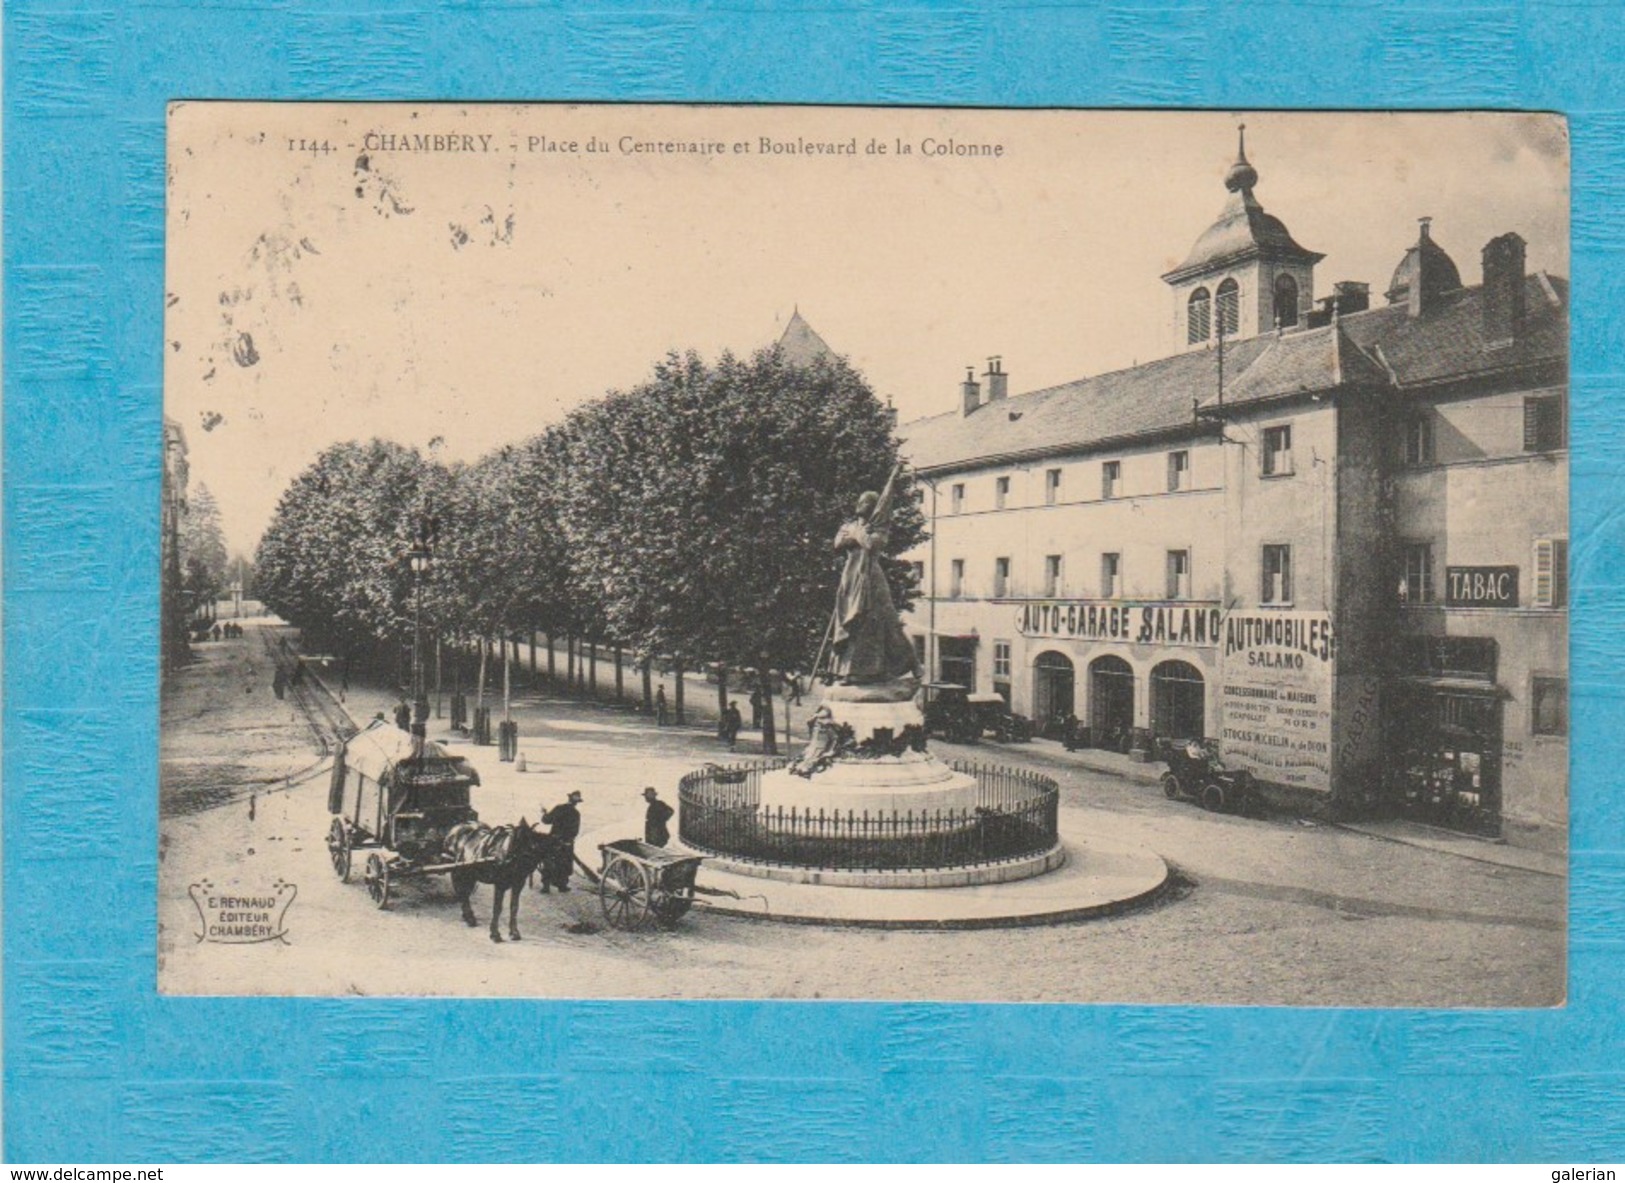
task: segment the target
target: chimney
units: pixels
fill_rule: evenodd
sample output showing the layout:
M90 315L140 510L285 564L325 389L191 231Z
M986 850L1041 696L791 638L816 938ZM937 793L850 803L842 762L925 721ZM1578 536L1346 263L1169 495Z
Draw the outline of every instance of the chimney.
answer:
M962 385L962 414L969 416L980 404L980 386L975 377L973 367L968 366L965 380Z
M1513 231L1488 241L1482 252L1483 275L1482 298L1483 331L1486 343L1493 346L1511 343L1517 335L1525 312L1525 241Z
M1002 368L1002 357L995 356L988 359L988 368L985 376L987 380L989 402L1006 399L1008 392L1008 375Z
M1424 303L1424 277L1426 266L1426 248L1430 240L1431 216L1419 217L1419 239L1417 248L1416 265L1407 293L1407 311L1410 318L1417 318L1422 314Z

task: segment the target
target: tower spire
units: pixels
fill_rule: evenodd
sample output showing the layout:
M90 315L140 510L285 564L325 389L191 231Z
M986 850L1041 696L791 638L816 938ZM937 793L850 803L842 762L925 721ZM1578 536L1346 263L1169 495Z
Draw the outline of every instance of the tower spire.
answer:
M1245 122L1238 125L1238 156L1226 174L1224 183L1228 191L1250 193L1258 181L1258 174L1245 156Z

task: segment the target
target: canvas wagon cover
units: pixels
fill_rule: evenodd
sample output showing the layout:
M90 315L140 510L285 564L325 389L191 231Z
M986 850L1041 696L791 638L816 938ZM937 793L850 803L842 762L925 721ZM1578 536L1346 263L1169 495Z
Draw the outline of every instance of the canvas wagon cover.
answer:
M384 721L374 721L371 725L351 738L345 746L343 761L346 767L382 785L394 787L397 783L396 769L422 763L434 765L434 774L428 780L454 776L476 786L480 783L479 774L468 760L449 751L445 745L431 740L421 740L421 753L410 734Z

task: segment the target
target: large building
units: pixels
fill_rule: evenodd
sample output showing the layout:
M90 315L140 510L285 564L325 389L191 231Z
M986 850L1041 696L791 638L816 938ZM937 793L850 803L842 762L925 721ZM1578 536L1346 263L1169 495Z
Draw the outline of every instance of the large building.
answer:
M903 426L904 450L926 483L932 539L915 554L925 592L907 621L933 677L999 693L1042 726L1074 714L1093 743L1148 757L1155 739L1212 738L1228 763L1253 770L1278 802L1333 816L1395 812L1458 828L1559 841L1566 827L1567 712L1567 282L1526 268L1523 239L1507 232L1482 246L1482 283L1468 287L1424 218L1378 306L1363 283L1340 283L1316 298L1318 253L1302 247L1253 195L1259 179L1243 148L1223 180L1229 199L1182 264L1166 274L1177 338L1172 355L1144 365L1013 396L1001 358L966 376L947 413Z

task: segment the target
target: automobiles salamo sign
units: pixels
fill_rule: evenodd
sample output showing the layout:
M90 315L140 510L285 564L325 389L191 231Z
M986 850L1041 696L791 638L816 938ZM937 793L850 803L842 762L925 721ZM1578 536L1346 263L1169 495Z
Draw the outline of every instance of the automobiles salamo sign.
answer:
M1227 764L1252 771L1259 779L1292 787L1329 792L1331 788L1333 679L1335 650L1332 626L1328 613L1260 610L1225 612L1221 626L1221 667L1219 740L1221 755Z

